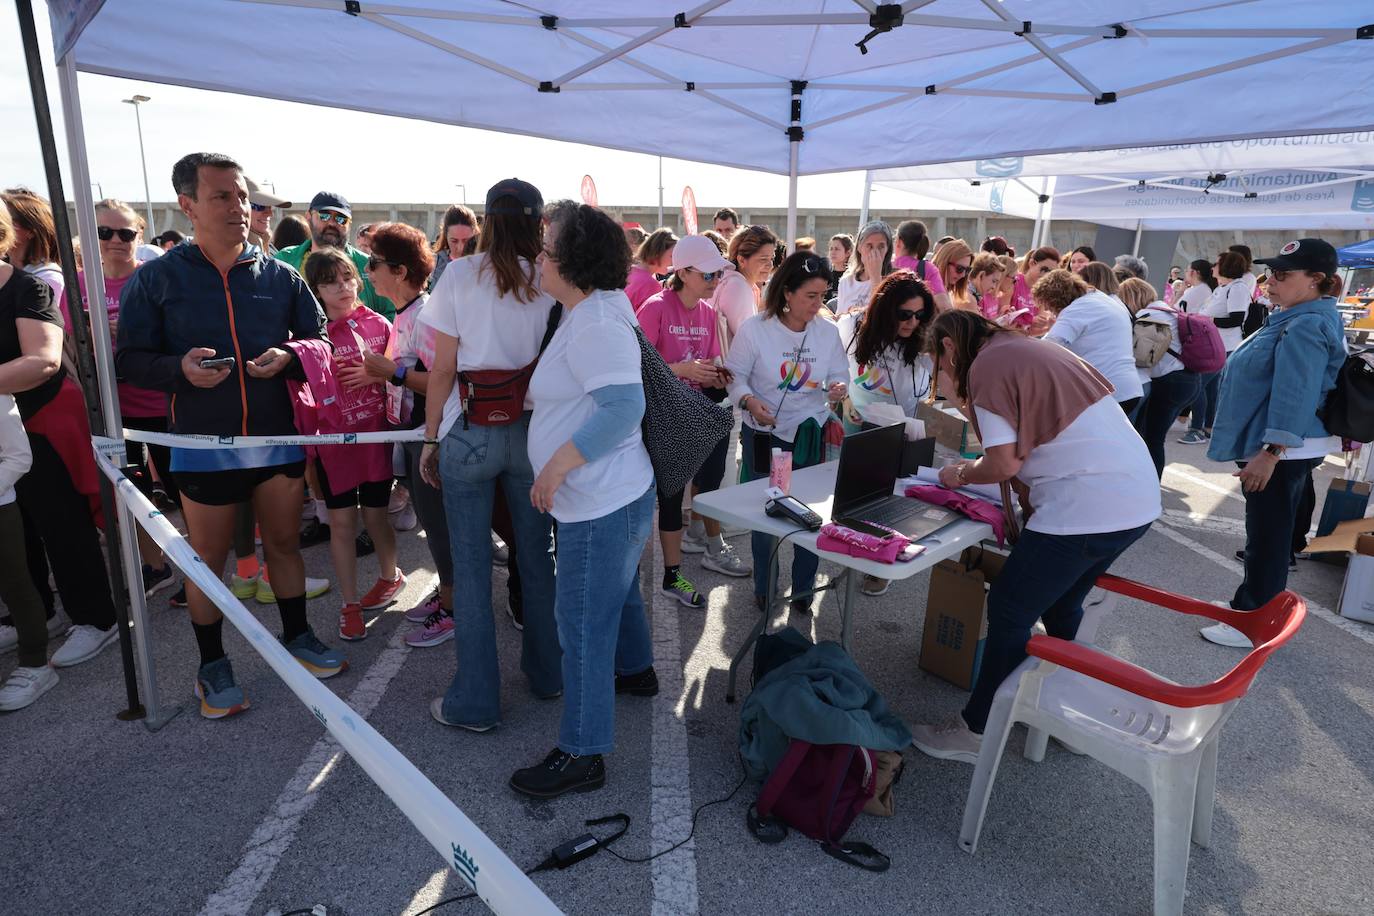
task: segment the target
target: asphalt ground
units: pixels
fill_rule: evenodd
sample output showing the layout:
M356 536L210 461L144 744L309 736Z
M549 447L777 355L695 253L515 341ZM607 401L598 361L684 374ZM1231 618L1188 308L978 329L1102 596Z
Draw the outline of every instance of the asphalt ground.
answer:
M157 733L117 719L124 688L117 649L61 674L61 683L30 709L0 717L0 752L8 789L0 797L0 913L282 913L323 903L328 914L416 914L467 887L230 626L225 644L253 706L244 714L218 723L201 719L191 695L196 649L184 612L168 608L164 591L152 600L151 627L162 698L183 711ZM908 751L894 818L860 817L849 833L892 856L888 873L872 875L839 863L796 834L778 846L763 846L746 833L743 816L758 787L748 783L728 801L701 810L691 842L651 863L629 864L604 854L533 879L562 910L574 914L861 913L1149 913L1152 893L1151 807L1146 791L1091 759L1073 756L1054 743L1041 765L1021 758L1024 730L1009 740L976 856L961 852L956 841L972 767ZM399 604L376 618L365 641L348 646L352 670L325 683L358 710L523 868L541 862L552 847L583 832L585 819L623 812L631 827L614 848L627 857L643 856L684 839L697 806L726 797L739 782L737 706L723 702L728 657L752 624L751 579L726 579L686 562L685 571L711 598L708 609L694 612L658 596L652 610L660 697L617 699L617 750L609 757L606 789L545 802L525 800L506 787L511 771L541 759L555 742L560 703L534 699L518 670L519 635L504 618L504 569L493 570L503 681L503 726L482 736L439 726L427 710L454 673L453 646L408 650L402 612L425 596L434 580L424 543L413 532L400 537L402 565L411 581ZM1343 569L1304 560L1289 581L1313 610L1297 637L1273 656L1228 723L1221 740L1214 842L1191 851L1187 913L1374 913L1374 627L1333 618ZM1243 506L1230 467L1207 462L1200 447L1169 444L1164 516L1112 571L1201 599L1228 599L1239 580ZM853 655L870 679L909 725L959 710L967 695L916 666L929 576L922 573L858 605ZM1203 642L1192 619L1127 600L1103 622L1097 641L1110 651L1181 682L1207 682L1234 665L1240 653ZM817 617L790 621L813 639L838 639L838 614L829 596ZM332 593L310 603L311 622L331 643L337 604ZM332 577L326 546L305 551L310 574ZM270 630L280 627L275 607L249 604ZM438 913L481 912L479 900L445 904ZM1319 470L1318 495L1340 466L1330 461ZM377 568L371 557L359 563L364 587ZM0 677L14 664L0 656Z

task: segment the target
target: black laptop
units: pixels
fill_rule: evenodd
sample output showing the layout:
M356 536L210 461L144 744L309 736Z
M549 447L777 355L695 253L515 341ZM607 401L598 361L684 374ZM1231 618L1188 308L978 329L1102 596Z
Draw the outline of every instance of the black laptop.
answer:
M854 522L882 525L915 540L924 537L956 519L956 512L893 493L903 454L904 428L900 423L846 435L842 444L837 472L831 520L855 529Z

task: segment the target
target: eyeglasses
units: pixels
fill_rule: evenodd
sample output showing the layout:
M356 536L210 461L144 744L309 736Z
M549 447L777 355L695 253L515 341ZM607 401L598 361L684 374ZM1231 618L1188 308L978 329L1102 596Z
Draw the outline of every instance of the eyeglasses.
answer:
M316 211L315 214L316 218L324 222L328 222L332 221L341 226L346 226L351 222L351 218L343 214L334 212Z
M955 264L951 267L958 276L964 276L969 272L970 266Z
M250 203L250 208L252 212L260 212L272 210L272 207L268 205L263 205L255 203Z
M97 236L102 241L108 241L117 235L124 243L132 243L138 235L138 230L127 228L116 229L102 226L97 228Z
M366 265L366 269L370 271L376 271L382 265L393 267L399 267L403 265L373 255L368 258Z
M924 313L911 310L903 309L898 309L896 313L899 323L908 321L921 319Z
M1285 270L1271 270L1269 277L1271 281L1284 282L1293 271Z

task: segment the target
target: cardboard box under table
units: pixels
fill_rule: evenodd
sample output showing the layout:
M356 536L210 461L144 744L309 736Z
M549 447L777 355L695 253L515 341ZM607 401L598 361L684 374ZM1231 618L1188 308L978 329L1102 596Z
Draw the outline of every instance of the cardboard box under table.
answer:
M1007 555L978 547L966 549L960 558L941 561L932 569L919 662L919 667L963 689L970 689L977 678L987 634L987 589L1001 571Z
M886 564L817 549L817 532L801 530L786 520L768 516L763 509L768 479L764 478L693 497L693 510L724 524L742 527L779 537L786 536L789 544L818 554L824 564L841 568L826 588L842 588L843 598L837 593L841 614L841 644L851 652L851 632L859 602L858 577L865 574L893 580L905 579L932 568L939 561L959 555L992 535L991 526L965 518L956 520L917 542L924 548L920 556L906 563ZM831 519L838 461L792 471L791 494L826 520ZM772 614L760 613L749 635L732 658L727 686L727 701L734 701L737 669L767 625ZM770 608L787 601L787 596L770 595ZM899 479L895 493L903 485ZM751 601L749 611L755 612Z
M1338 605L1338 613L1348 618L1374 624L1374 518L1362 518L1339 523L1331 534L1313 540L1309 545L1309 552L1345 554L1350 558Z

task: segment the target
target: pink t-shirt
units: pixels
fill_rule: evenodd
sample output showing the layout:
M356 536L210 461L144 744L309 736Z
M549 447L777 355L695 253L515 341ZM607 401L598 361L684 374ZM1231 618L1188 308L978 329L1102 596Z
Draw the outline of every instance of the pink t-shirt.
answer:
M120 380L117 385L121 416L134 418L167 417L168 397L164 392L138 387ZM117 279L108 277L104 278L105 304L111 326L111 336L114 337L120 311L120 303L122 291L133 274ZM78 273L78 279L83 303L87 301L85 273ZM64 309L64 322L70 324L70 315ZM67 301L65 295L62 300L65 307Z
M930 289L933 295L938 295L946 292L944 284L939 272L930 260L926 258L922 272L922 278ZM905 255L893 258L892 265L894 269L903 269L916 271L922 260L911 256Z
M1038 308L1034 302L1030 287L1024 274L1017 273L1014 279L1011 301L1007 314L1014 316L1006 322L1011 326L1024 328L1031 326L1038 314Z
M637 310L650 298L663 291L663 285L650 270L636 263L630 270L625 291L633 309Z
M711 360L721 355L720 345L717 335L717 321L715 309L705 301L699 301L695 308L688 310L676 291L666 289L646 301L636 314L647 340L653 345L668 364L693 360ZM687 382L691 387L700 388L695 382Z
M318 446L317 454L324 464L330 487L336 494L352 489L363 483L387 480L392 476L391 445L384 443ZM363 344L370 352L385 353L392 325L383 316L360 304L349 315L327 322L327 334L334 348L334 368L360 364ZM340 382L340 407L343 418L341 429L321 432L362 432L379 431L386 428L386 382L349 390Z

